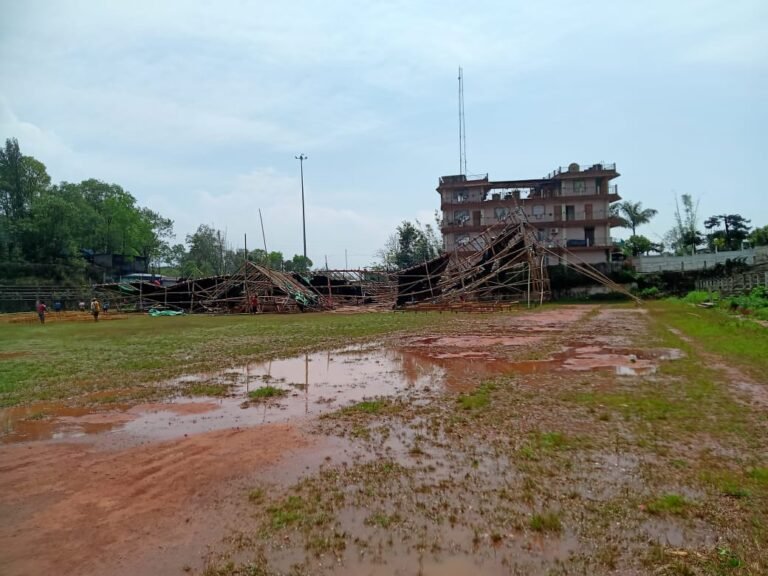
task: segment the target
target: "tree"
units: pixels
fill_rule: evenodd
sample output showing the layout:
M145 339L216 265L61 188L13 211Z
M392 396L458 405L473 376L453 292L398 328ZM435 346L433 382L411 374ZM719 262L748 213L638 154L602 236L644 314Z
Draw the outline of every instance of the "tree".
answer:
M168 243L173 236L173 222L151 210L139 206L133 196L118 185L90 179L77 183L64 182L52 186L44 164L34 158L22 155L17 139L7 139L0 153L0 261L11 261L22 264L40 264L66 267L78 276L85 268L80 253L117 252L127 256L143 256L149 261L169 253ZM42 270L55 268L40 266Z
M768 245L768 224L766 226L755 228L749 236L749 240L752 245L757 246L761 246Z
M161 249L158 258L158 263L161 267L165 267L177 270L181 269L183 261L186 256L186 247L182 244L170 245L166 243Z
M625 252L627 256L637 256L651 252L659 252L663 251L663 245L654 243L649 239L644 236L638 235L632 235L624 244Z
M4 148L0 149L0 260L19 260L24 253L22 235L33 201L38 198L50 187L50 178L44 165L34 158L22 155L17 139L6 139Z
M704 242L704 238L698 228L698 201L694 203L692 196L684 193L680 198L683 206L683 211L681 214L680 205L676 196L675 227L668 232L665 237L665 242L674 250L675 254L681 255L686 254L689 249L693 255L696 251L696 247L700 245Z
M384 248L378 253L385 267L403 269L433 259L440 253L440 243L430 225L422 227L418 219L415 225L407 221L403 221L396 229L396 233L390 236Z
M632 232L632 236L636 236L636 227L642 224L648 223L659 211L649 208L643 210L641 202L632 202L627 200L611 206L613 215L618 217L621 221L621 227L631 228Z
M131 238L136 242L140 254L151 262L168 250L169 246L168 242L174 237L173 232L173 220L163 217L157 213L147 208L140 208L138 211L138 217L132 225L130 233Z
M223 270L224 254L223 238L221 232L208 225L201 224L195 233L186 236L188 250L182 262L182 273L186 276L209 276L221 274Z
M750 229L748 225L751 221L738 214L724 214L711 216L705 220L704 225L708 230L715 229L715 231L707 235L710 246L720 248L727 250L738 250L742 247L742 242L747 239ZM722 242L716 242L716 240L722 240ZM721 225L724 229L720 230Z
M307 256L306 258L302 255L297 255L292 256L294 257L290 260L285 262L285 270L288 271L306 274L309 272L313 264L313 262Z

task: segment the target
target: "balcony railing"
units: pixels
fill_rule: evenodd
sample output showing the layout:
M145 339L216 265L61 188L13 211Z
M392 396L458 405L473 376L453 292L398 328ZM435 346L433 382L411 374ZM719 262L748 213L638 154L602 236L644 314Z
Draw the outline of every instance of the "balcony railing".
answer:
M486 173L484 174L477 174L463 175L465 174L458 175L442 176L439 180L441 185L445 185L452 184L452 185L459 184L470 181L488 181L488 174Z
M615 163L605 163L583 164L578 163L580 173L599 171L614 171L616 167ZM559 167L547 175L546 179L551 179L560 174L565 173L569 173L569 166Z

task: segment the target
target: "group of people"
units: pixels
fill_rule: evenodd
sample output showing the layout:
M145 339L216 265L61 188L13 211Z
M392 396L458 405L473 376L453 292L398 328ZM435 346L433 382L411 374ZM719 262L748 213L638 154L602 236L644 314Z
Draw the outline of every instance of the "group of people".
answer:
M98 299L95 297L91 299L90 308L90 312L93 316L95 321L97 321L102 310L102 306ZM45 322L45 318L48 308L44 301L40 301L37 305L37 313L40 321L43 325ZM86 306L84 301L79 301L79 308L81 311L85 311ZM59 301L54 306L54 308L57 312L62 310ZM105 314L108 309L108 305L106 302L103 308Z

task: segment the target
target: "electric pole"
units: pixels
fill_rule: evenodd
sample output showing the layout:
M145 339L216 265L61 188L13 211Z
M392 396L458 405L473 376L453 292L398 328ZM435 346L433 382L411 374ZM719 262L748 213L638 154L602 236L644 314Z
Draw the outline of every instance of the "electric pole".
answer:
M304 192L303 165L304 160L308 159L308 157L302 153L298 156L295 156L296 159L300 161L301 179L301 187L302 209L302 218L303 240L303 255L306 261L307 256L306 241L305 209Z

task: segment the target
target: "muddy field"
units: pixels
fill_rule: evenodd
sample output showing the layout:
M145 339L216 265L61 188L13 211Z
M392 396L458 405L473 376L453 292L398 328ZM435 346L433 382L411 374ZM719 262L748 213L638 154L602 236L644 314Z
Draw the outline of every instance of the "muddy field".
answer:
M616 306L561 306L530 312L452 317L453 330L383 338L270 362L252 363L214 373L190 373L165 383L170 389L195 388L197 393L146 404L47 402L0 410L0 574L126 575L141 574L494 574L768 574L768 467L765 382L723 358L702 351L696 342L647 308Z

